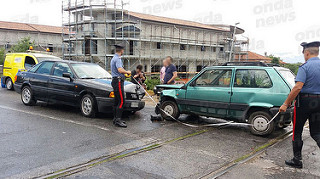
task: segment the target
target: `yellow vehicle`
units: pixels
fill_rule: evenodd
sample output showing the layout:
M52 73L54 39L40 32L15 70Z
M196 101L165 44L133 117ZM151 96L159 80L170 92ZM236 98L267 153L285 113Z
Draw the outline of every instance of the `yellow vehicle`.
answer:
M15 77L18 71L25 71L29 69L38 63L45 60L57 59L61 59L59 58L51 55L39 53L7 53L6 56L4 63L3 70L3 77L1 77L1 85L4 89L5 87L9 90L13 90L13 85L15 81Z

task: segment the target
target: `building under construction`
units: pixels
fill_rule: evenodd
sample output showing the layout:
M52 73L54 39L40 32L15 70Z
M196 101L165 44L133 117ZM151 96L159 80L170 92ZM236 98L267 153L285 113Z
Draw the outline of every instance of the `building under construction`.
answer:
M122 58L126 69L132 69L139 64L143 64L145 72L159 72L162 65L162 60L167 56L172 56L179 72L195 72L200 71L204 66L216 65L228 61L230 56L234 59L234 54L230 52L232 41L234 34L242 34L244 30L237 28L234 31L234 26L222 25L210 25L189 21L150 15L125 10L125 2L114 0L64 0L62 6L64 31L63 36L64 47L63 54L65 59L85 61L97 63L109 70L109 63L114 53L114 49L113 45L122 41L126 42L126 48L124 56ZM241 53L236 46L234 51ZM238 43L233 43L237 46Z

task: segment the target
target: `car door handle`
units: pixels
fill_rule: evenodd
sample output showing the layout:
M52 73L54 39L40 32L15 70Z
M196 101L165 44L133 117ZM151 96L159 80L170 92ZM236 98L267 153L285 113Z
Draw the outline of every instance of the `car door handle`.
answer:
M228 92L228 94L233 95L233 92Z

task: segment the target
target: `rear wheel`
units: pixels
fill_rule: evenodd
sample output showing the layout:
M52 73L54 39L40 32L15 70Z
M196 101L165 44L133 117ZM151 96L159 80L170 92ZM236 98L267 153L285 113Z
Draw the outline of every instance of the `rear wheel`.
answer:
M36 104L36 100L34 98L32 90L29 86L26 86L22 88L21 95L21 99L23 103L24 104L28 106L31 106Z
M178 119L180 115L180 114L177 104L173 101L166 101L162 103L161 102L160 108L160 112L162 117L166 120L171 120L171 121L175 119Z
M250 129L250 131L252 134L262 136L271 134L274 130L275 128L274 121L273 121L269 124L268 124L271 119L271 118L270 114L264 111L259 111L252 113L249 118L249 123L251 124Z
M96 113L96 104L95 100L93 96L89 94L87 94L83 96L80 103L80 108L83 116L92 118L95 117Z
M6 88L9 90L13 90L13 83L10 77L9 76L6 80Z

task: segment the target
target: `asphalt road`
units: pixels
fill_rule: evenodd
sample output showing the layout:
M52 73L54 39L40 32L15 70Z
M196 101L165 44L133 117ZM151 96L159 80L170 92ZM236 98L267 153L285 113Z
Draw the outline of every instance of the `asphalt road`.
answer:
M260 137L251 135L246 127L238 126L215 128L191 128L175 122L165 121L152 122L149 114L153 114L154 108L149 105L144 109L132 116L125 117L129 128L117 128L112 125L112 115L102 114L93 119L82 117L78 109L66 106L56 105L48 105L43 102L31 107L23 105L18 94L13 91L9 91L0 88L0 178L27 178L52 176L71 167L80 166L90 161L94 161L92 165L84 167L67 177L74 178L195 178L204 177L231 162L251 153L278 136L288 132L288 130L280 130L267 137ZM188 116L182 116L181 120L191 123L199 123ZM211 122L218 122L212 119L201 119Z

